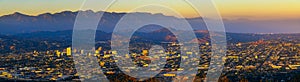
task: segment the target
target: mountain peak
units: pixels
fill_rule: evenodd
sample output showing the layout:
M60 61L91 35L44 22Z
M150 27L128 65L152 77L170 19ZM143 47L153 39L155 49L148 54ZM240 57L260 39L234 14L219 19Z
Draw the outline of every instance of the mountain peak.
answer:
M39 16L51 16L53 14L49 13L46 13L42 14L37 15Z
M26 16L26 15L19 12L16 12L10 15L14 16Z

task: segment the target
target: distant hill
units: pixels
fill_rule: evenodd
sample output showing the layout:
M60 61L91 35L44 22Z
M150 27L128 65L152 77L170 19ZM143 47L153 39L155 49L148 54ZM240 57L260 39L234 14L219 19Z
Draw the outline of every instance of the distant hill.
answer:
M63 31L52 31L54 32L48 31L44 31L28 33L22 33L13 35L5 36L3 36L9 38L11 37L20 39L24 40L41 41L63 41L70 42L71 44L72 36L72 30L67 30ZM145 40L158 42L171 41L175 41L177 40L173 33L172 34L169 30L162 28L163 29L154 30L150 32L141 32L142 29L139 30L133 34L132 38L139 40ZM260 34L240 33L226 33L228 42L232 43L241 42L247 42L256 41L261 39L268 38L273 39L267 34ZM110 41L111 39L112 33L108 33L103 31L97 30L96 33L96 40L94 41ZM200 40L203 42L208 42L210 41L209 32L205 30L198 30L194 31L199 41ZM282 35L274 37L274 38L282 36L281 37L284 35ZM119 36L123 36L121 35L116 35Z
M66 30L64 31L44 31L28 33L23 33L12 35L0 35L0 53L19 53L31 51L36 50L43 51L48 50L63 49L72 45L72 30ZM260 40L269 40L273 39L278 40L276 39L284 40L288 41L288 40L300 38L300 34L262 34L240 33L226 33L228 43L248 42L252 42ZM169 30L165 29L157 29L159 30L154 30L150 32L141 32L139 31L134 33L131 39L134 42L149 42L153 43L168 42L173 42L178 40L176 38ZM112 33L108 33L103 31L98 30L96 34L96 46L104 46L105 48L109 48L111 39ZM205 30L197 30L195 31L194 31L197 37L197 39L191 41L198 41L202 43L210 42L209 32ZM123 36L121 35L115 35L121 37ZM101 44L97 43L100 42Z

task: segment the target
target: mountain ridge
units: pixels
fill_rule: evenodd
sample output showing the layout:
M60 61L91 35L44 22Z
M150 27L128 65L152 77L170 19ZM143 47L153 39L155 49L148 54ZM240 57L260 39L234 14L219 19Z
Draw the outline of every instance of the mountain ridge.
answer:
M85 10L87 11L78 11L74 12L70 11L64 11L52 14L50 13L46 13L40 14L36 16L32 16L20 13L21 12L16 12L12 14L6 15L0 17L0 32L3 34L10 34L27 33L41 31L54 31L71 30L73 29L74 23L79 12L81 12L83 16L81 17L90 18L94 18L99 17L101 13L103 13L103 17L102 18L99 22L98 29L107 32L112 32L115 26L118 22L124 15L129 14L143 16L147 16L151 17L152 16L161 17L165 17L169 19L169 20L173 20L182 19L172 16L166 16L162 14L154 14L141 12L131 13L122 13L108 12L100 11L96 12L89 10ZM198 23L203 21L200 20L202 20L201 18L197 18L198 21L195 21L195 19L190 19L191 21L190 23L192 27L205 29L205 27L204 23ZM140 20L132 20L137 22ZM148 30L143 30L146 31Z

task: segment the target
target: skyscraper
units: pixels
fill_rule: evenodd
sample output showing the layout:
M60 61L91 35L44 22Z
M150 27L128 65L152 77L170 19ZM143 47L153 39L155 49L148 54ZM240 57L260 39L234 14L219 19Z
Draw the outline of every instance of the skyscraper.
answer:
M72 47L69 47L65 50L67 50L67 56L71 56L72 53L71 48Z

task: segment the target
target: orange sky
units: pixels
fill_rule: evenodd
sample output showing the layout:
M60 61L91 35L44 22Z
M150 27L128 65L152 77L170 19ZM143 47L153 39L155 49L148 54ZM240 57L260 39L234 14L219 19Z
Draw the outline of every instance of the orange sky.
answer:
M224 18L233 19L239 18L256 19L281 19L300 18L300 0L214 0L217 7L221 14ZM47 12L54 13L63 11L68 10L75 11L79 10L84 0L71 0L73 1L67 0L0 0L0 16L3 15L10 14L14 12L20 12L25 14L34 15ZM162 5L166 6L175 10L181 14L186 17L198 17L199 15L195 12L193 8L182 0L118 0L115 4L110 7L108 11L115 12L128 12L133 9L139 7L144 6L150 3ZM161 13L156 9L150 9L152 13ZM98 0L93 4L97 4L101 5L102 0ZM164 12L165 15L173 15L173 13ZM88 9L98 10L96 6ZM158 7L153 7L156 8Z

